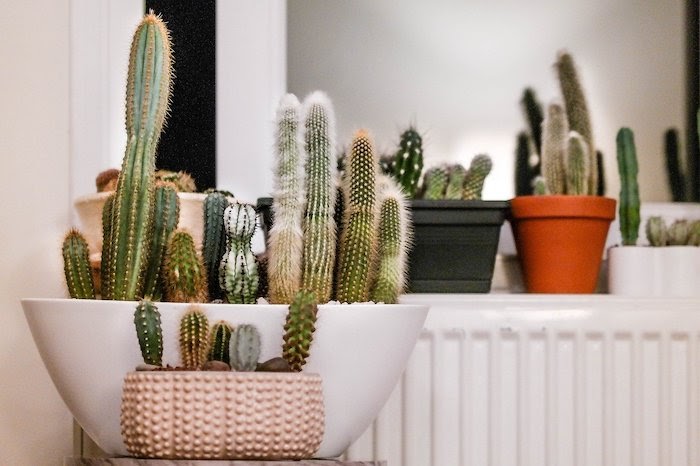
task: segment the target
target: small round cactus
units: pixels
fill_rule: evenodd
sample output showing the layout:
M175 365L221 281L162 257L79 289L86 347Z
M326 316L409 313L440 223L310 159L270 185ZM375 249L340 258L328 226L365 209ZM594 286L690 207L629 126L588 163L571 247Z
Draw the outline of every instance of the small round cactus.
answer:
M688 243L688 239L690 232L690 225L688 221L684 219L680 219L673 222L668 228L668 246L674 246L685 245Z
M423 176L423 198L427 200L439 200L444 199L449 177L449 170L447 166L439 166L428 169Z
M163 340L160 314L156 306L151 302L147 300L141 300L137 306L134 315L134 323L143 359L146 364L158 366L162 366Z

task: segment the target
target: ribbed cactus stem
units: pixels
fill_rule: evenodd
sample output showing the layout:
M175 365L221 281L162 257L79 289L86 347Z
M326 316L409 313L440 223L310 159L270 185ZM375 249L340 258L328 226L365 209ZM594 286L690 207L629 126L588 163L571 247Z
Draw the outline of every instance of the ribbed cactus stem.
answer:
M530 88L526 88L521 99L521 106L526 120L528 124L529 132L531 138L536 152L539 153L541 149L542 141L542 123L544 119L542 105L538 100L534 89Z
M164 263L163 279L166 299L173 302L208 302L207 291L207 280L205 268L201 258L198 254L191 234L185 230L177 229L171 235L167 245Z
M201 309L195 306L191 306L182 317L180 321L179 343L182 366L188 369L195 370L199 369L207 360L209 352L209 325L207 317Z
M445 199L452 200L457 200L462 199L464 186L467 175L467 170L461 165L457 164L450 167L447 186L445 192Z
M290 305L285 324L284 329L282 356L287 362L292 370L297 372L301 371L309 355L314 333L317 313L317 302L315 297L315 293L311 291L301 290L296 295Z
M634 133L628 128L622 128L618 131L617 138L617 154L618 170L621 182L619 201L619 222L623 245L636 245L641 220L640 215L640 200L638 183L637 179L638 171L638 165L634 140Z
M412 239L412 232L409 207L404 195L391 179L381 179L379 195L380 213L378 234L379 238L378 266L370 297L371 301L392 304L397 303L399 295L405 290L407 279L407 262L408 252Z
M575 131L571 131L568 138L567 149L565 161L566 187L566 193L572 195L587 195L589 186L588 181L590 174L590 157L588 157L588 148L584 139Z
M150 248L150 258L145 278L144 296L160 301L163 295L163 282L161 274L168 239L176 227L179 219L179 202L176 191L173 185L168 183L157 183L155 191L154 211L153 220L154 218L152 241Z
M109 279L110 261L110 249L108 246L111 242L111 227L112 211L114 199L114 194L111 194L106 200L103 206L102 215L103 249L102 248L100 267L100 289L101 299L106 300L112 300L113 282Z
M343 183L345 209L340 244L336 299L342 302L365 302L369 300L370 282L370 265L374 263L377 250L375 225L376 209L376 180L378 163L373 144L368 133L362 129L356 134L349 152Z
M482 193L485 180L492 168L492 159L486 154L479 154L474 157L471 162L465 179L462 198L466 200L478 200L482 198Z
M230 343L230 359L231 367L237 371L255 371L261 352L261 341L260 334L255 326L248 324L243 324L236 327L232 333Z
M132 300L142 295L153 226L152 216L156 146L166 117L171 87L171 50L169 33L163 21L152 13L145 16L135 32L131 48L127 85L126 112L127 146L117 186L112 212L110 242L103 247L109 260L108 287L111 299Z
M84 299L95 299L95 292L89 258L89 250L87 242L83 235L78 231L72 228L63 240L62 252L64 264L64 272L69 294L71 298Z
M224 362L230 365L230 351L229 347L233 328L230 324L224 321L218 321L212 327L210 335L209 351L208 360L212 360Z
M410 127L401 134L398 152L395 155L393 167L394 175L399 184L409 198L415 197L423 167L423 157L422 138L414 127Z
M203 261L207 271L209 296L211 300L223 299L224 295L218 280L220 263L226 251L226 234L224 222L224 212L229 203L225 194L221 192L212 192L206 196L203 207L204 225L202 252Z
M664 144L667 173L669 186L672 196L673 202L681 202L687 200L686 193L687 186L682 166L681 165L679 137L678 132L675 128L669 128L664 135Z
M305 172L306 190L306 208L303 224L303 261L302 288L314 292L318 302L328 302L331 298L333 287L333 273L335 264L337 241L337 228L335 220L336 190L336 171L334 150L335 142L335 125L333 109L330 100L322 92L314 92L305 99L304 106L304 137L306 152Z
M227 237L227 248L220 265L219 274L220 285L224 292L229 303L252 304L256 301L259 282L257 264L251 248L251 241L256 228L256 212L252 205L235 203L227 207L224 214L224 220Z
M141 300L137 306L134 315L134 323L144 363L158 366L162 366L163 340L160 314L155 304L147 300Z
M564 109L559 103L552 103L547 108L547 112L543 125L541 159L542 174L545 180L548 192L552 194L566 194L565 158L567 149L567 141L569 133L569 127Z
M302 230L302 219L304 211L304 200L302 168L304 159L303 145L299 126L300 114L300 103L294 95L288 94L283 97L277 110L276 163L274 180L273 213L275 221L269 233L268 246L269 255L268 270L269 300L273 303L289 303L301 286L303 241Z
M668 228L668 246L678 246L687 245L690 232L690 225L688 221L684 219L680 219L673 222Z
M427 200L439 200L444 199L448 181L448 168L445 166L439 166L428 169L425 173L423 179L423 198Z
M668 242L668 230L665 222L661 216L652 216L647 219L645 230L647 238L651 246L657 246L655 247L665 246Z

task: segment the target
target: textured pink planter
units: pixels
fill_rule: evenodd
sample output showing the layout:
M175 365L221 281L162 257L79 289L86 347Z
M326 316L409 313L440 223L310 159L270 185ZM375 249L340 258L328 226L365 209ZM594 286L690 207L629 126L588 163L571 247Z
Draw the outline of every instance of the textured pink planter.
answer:
M324 409L321 377L317 374L295 373L217 372L188 371L129 372L124 380L120 423L123 441L129 453L137 457L179 459L310 459L320 447L324 431Z

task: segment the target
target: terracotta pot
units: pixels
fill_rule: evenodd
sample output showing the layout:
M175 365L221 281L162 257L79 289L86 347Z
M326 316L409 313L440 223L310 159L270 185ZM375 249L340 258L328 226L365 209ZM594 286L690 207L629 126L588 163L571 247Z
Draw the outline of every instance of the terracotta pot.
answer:
M523 196L514 198L511 202L511 224L523 272L525 287L529 293L591 293L595 291L607 235L611 221L615 218L616 200L609 198L593 196L549 195L547 196Z
M321 378L318 374L294 373L218 372L185 371L130 372L124 379L120 421L123 440L129 453L137 457L179 459L310 459L320 447L324 431L324 410Z

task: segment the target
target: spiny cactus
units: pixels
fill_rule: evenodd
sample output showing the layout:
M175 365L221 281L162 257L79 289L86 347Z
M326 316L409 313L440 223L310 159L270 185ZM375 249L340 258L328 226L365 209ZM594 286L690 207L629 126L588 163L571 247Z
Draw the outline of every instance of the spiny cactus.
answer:
M222 320L214 324L210 333L209 351L208 360L214 360L224 362L230 365L230 352L229 348L233 327L228 323Z
M213 300L222 299L224 295L218 280L220 263L226 251L226 235L224 221L224 212L229 203L226 195L221 192L211 192L205 198L203 208L204 226L202 250L202 254L204 265L207 271L209 299Z
M588 181L590 177L590 158L588 152L588 147L584 139L574 130L569 133L566 149L565 169L566 185L566 193L572 195L586 195L588 192Z
M557 103L552 103L547 108L547 113L543 125L541 158L542 174L544 178L548 192L552 194L566 194L565 160L565 156L567 149L567 140L569 133L569 127L563 107Z
M403 190L409 198L415 197L423 167L423 157L422 138L415 128L411 126L402 133L400 139L399 148L395 155L393 166L394 176Z
M666 165L668 181L672 196L673 202L681 202L687 200L687 189L685 176L681 165L680 154L680 148L678 131L674 128L669 128L664 135L664 142Z
M176 227L179 219L179 201L174 187L170 184L161 182L156 185L153 217L154 221L152 239L150 250L150 258L145 278L144 296L157 300L161 299L163 295L163 282L161 274L168 239Z
M428 169L425 173L423 179L423 198L427 200L437 200L444 199L448 181L449 173L447 166L439 166Z
M112 299L109 280L110 260L109 247L105 246L111 243L111 226L112 210L114 198L114 194L111 194L105 201L102 212L102 217L103 247L101 255L100 270L100 289L101 299L106 300L110 300Z
M628 128L622 128L618 131L617 138L617 154L618 170L621 184L619 200L619 221L623 245L636 245L640 223L640 201L637 177L638 173L638 165L633 132Z
M209 325L207 317L201 309L195 306L191 306L182 317L180 321L179 340L180 354L182 366L188 369L195 370L199 369L207 360L209 352Z
M182 171L171 171L162 169L155 172L155 176L156 180L161 182L172 183L172 184L177 192L187 192L192 193L197 191L196 183L189 173Z
M272 303L288 303L301 286L303 241L302 232L302 220L304 209L304 201L302 167L304 156L299 127L299 102L293 94L287 94L282 98L277 113L276 155L275 191L272 209L275 221L269 233L268 246L269 251L268 274L269 298Z
M376 210L376 180L378 164L373 144L368 133L362 129L355 135L348 156L346 171L343 178L344 201L345 209L339 248L339 259L336 299L342 302L368 302L370 287L370 264L374 263L377 249L375 224Z
M450 200L455 200L462 199L464 186L467 175L467 171L461 164L456 164L449 167L448 181L444 198Z
M146 15L136 30L131 47L127 85L126 112L127 145L114 199L110 224L109 243L103 245L103 260L108 259L108 271L106 283L101 284L109 291L102 294L118 300L132 300L143 295L144 277L149 258L153 222L152 218L156 148L167 113L170 96L172 68L169 32L160 17L152 13Z
M231 336L230 345L230 359L231 367L237 371L253 371L256 369L261 350L261 340L259 332L255 326L248 324L241 324L234 329Z
M64 265L64 272L66 281L71 298L84 299L95 299L95 291L89 258L89 250L87 242L84 237L78 230L72 229L68 233L64 239L62 249Z
M251 247L252 238L256 228L256 212L252 205L235 203L230 205L225 209L224 220L227 238L227 247L219 269L220 286L223 289L229 303L250 304L255 303L259 281L257 266Z
M647 219L645 230L647 238L651 246L665 246L668 241L668 233L666 224L662 217L658 216L652 216Z
M163 279L166 299L173 302L207 302L207 283L206 270L202 261L198 254L191 234L184 230L178 229L172 233L167 245L164 263Z
M333 273L335 264L337 240L337 228L335 220L336 188L336 168L334 164L335 128L333 109L330 101L324 93L314 92L304 100L304 139L306 151L305 176L306 186L306 208L303 224L303 267L301 287L315 293L318 302L327 302L331 299L333 288Z
M147 300L141 300L137 306L134 315L134 323L143 359L146 364L158 366L162 366L163 340L160 314L156 306L151 302Z
M407 279L407 260L408 252L412 239L412 226L410 218L410 210L404 195L392 180L385 177L380 177L379 186L379 198L378 202L380 206L379 227L379 246L377 270L370 297L371 301L392 304L397 303L399 295L405 290Z
M317 311L317 302L315 297L315 293L311 291L301 290L295 296L289 308L284 327L283 346L282 356L287 362L292 370L298 372L302 370L302 366L306 363L314 334Z
M690 231L690 225L688 221L684 219L674 221L667 229L668 239L667 244L670 246L674 246L685 245L688 243L688 239Z
M462 198L466 200L477 200L482 198L482 193L485 180L492 168L492 159L486 154L478 154L472 160L466 175Z

